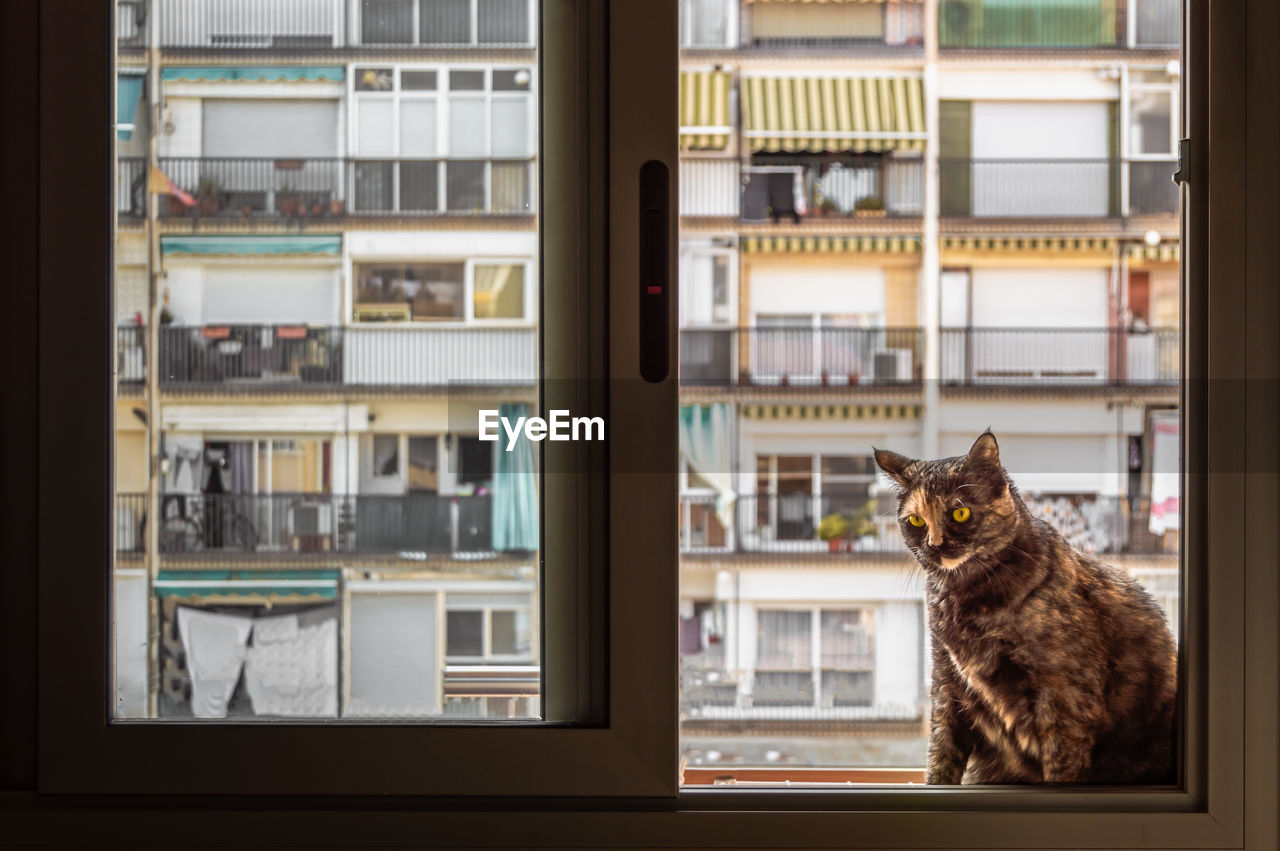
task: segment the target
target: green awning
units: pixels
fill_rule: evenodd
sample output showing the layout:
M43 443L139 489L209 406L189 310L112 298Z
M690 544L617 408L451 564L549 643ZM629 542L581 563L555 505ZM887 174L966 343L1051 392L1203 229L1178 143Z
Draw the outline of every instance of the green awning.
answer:
M116 122L118 139L122 141L130 141L135 127L135 121L142 93L145 77L140 74L122 74L118 74L117 101L117 118Z
M329 600L336 599L340 571L336 569L286 570L255 571L251 570L184 569L161 569L154 583L156 596L186 598L199 597L242 596L304 597Z
M283 255L341 256L341 235L236 236L166 236L161 238L161 253L166 256L175 255L227 256Z
M257 82L305 82L316 81L342 83L345 78L343 66L287 66L170 66L162 69L161 74L163 82L211 82L234 81Z

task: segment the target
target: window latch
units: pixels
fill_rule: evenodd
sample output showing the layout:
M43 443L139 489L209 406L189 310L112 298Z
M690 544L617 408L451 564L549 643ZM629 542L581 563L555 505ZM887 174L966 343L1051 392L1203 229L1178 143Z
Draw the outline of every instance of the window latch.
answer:
M1176 184L1180 185L1189 183L1189 172L1190 142L1190 138L1184 138L1179 140L1178 147L1178 167L1176 172L1172 176L1172 181Z

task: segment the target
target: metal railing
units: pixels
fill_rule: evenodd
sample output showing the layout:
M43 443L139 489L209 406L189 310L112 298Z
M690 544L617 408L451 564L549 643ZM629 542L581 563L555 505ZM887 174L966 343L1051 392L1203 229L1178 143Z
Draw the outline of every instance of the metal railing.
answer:
M680 383L689 386L715 386L754 385L839 388L912 384L921 374L922 331L918 328L752 328L682 329L680 340Z
M164 493L161 497L160 552L167 554L187 554L205 552L252 553L481 554L492 552L492 505L490 496L456 496L432 494L382 495L337 495L318 493L231 494ZM140 550L145 527L145 495L127 494L117 497L117 549Z
M342 380L342 328L298 325L211 325L207 326L166 326L159 330L159 381L165 385L257 385L261 386L292 385L339 385Z
M140 383L145 380L146 374L145 370L147 338L145 327L134 325L117 326L116 357L116 377L118 383Z
M938 14L939 46L943 48L1081 48L1118 46L1124 44L1123 9L1125 0L1023 0L1019 2L994 2L990 0L940 0Z
M1177 386L1180 375L1180 335L1177 329L1165 328L1142 330L1119 328L954 328L940 330L941 376L943 384L962 385L1068 386L1079 385Z
M762 159L742 169L741 218L750 221L799 221L806 218L833 216L875 217L888 216L919 216L922 212L922 159L868 156L837 158L792 157L771 157L766 161Z
M146 216L146 181L147 165L145 157L121 157L117 159L116 174L116 211L119 218L132 219L140 219Z
M403 49L414 46L447 47L532 47L528 0L485 0L444 3L422 0L275 0L267 4L258 0L152 0L159 4L160 45L169 48L288 49L315 49L362 46Z
M148 0L118 0L116 8L116 41L118 49L135 49L147 47L148 42L147 18Z
M382 324L363 327L356 325L345 328L343 378L347 385L376 387L397 386L416 387L471 383L475 384L532 385L538 380L537 333L534 328L475 328L429 329Z
M1128 182L1128 215L1175 214L1179 213L1179 191L1171 176L1177 171L1177 159L1154 161L1129 161L1125 163Z
M680 215L692 217L739 217L742 187L739 163L734 159L682 159L679 166L679 187Z
M115 502L115 548L118 553L139 553L145 550L145 525L147 498L147 493L124 493L116 493Z
M1119 215L1120 161L1112 159L1068 160L1024 159L967 159L945 158L939 160L940 215L945 216L1001 217L1106 217Z
M679 541L681 552L688 554L742 553L749 554L906 554L893 501L877 502L867 517L868 498L795 493L778 495L743 494L726 503L710 495L685 495L680 498ZM1073 547L1088 554L1156 554L1177 552L1176 540L1149 531L1150 499L1145 497L1023 494L1029 510L1055 527ZM850 531L840 539L820 540L817 533L823 517L836 513L851 523Z
M490 215L531 215L533 210L533 161L505 159L479 160L368 160L349 158L226 158L161 158L159 168L178 186L196 198L196 205L190 207L168 195L163 212L169 216L255 218L328 218L355 215L369 216Z

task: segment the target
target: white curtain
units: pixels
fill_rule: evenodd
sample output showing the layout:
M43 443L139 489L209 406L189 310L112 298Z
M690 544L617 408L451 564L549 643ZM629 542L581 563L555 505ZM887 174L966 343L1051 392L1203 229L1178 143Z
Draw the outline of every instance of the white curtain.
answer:
M690 469L711 485L717 491L716 511L722 525L731 529L733 506L736 498L732 481L729 407L724 402L707 405L686 405L681 407L679 419L679 453Z

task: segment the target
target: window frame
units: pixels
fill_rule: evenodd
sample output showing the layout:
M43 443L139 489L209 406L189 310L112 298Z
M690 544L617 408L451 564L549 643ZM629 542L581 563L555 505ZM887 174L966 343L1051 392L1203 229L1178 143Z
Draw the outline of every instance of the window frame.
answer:
M68 609L105 633L101 570L86 574L91 592L54 599L78 566L66 556L99 558L110 542L104 522L70 537L55 489L38 486L35 474L59 469L60 446L87 445L78 473L107 480L109 447L101 411L108 403L109 234L84 226L83 208L56 199L87 195L107 215L111 159L102 151L84 152L83 126L108 126L110 48L97 33L110 30L109 6L47 0L2 8L14 54L3 54L16 75L37 67L35 86L4 93L33 123L48 152L78 151L80 156L33 156L36 145L6 138L38 168L14 175L45 202L12 232L16 267L38 273L42 285L25 300L36 320L8 335L13 392L33 406L11 426L37 448L33 459L15 459L37 497L13 488L15 569L4 573L8 607L5 652L14 658L13 681L36 683L35 660L46 673L38 693L18 690L4 704L6 744L14 745L5 767L7 836L34 842L78 836L93 842L136 842L139 814L161 836L188 830L198 816L203 842L275 841L368 844L373 823L379 838L448 845L552 843L563 847L599 847L604 836L634 844L911 847L1274 848L1277 844L1277 649L1280 645L1278 543L1270 524L1245 521L1280 514L1276 441L1279 292L1271 285L1280 257L1273 231L1280 209L1273 145L1246 142L1275 134L1277 93L1261 58L1280 23L1280 10L1267 0L1215 4L1211 29L1208 0L1190 0L1190 99L1209 106L1191 116L1189 216L1184 219L1184 299L1187 305L1185 492L1189 525L1183 591L1187 614L1184 781L1179 789L869 789L854 799L847 794L713 789L675 794L666 773L673 761L673 731L666 719L649 718L624 701L645 681L648 706L673 697L674 630L609 648L615 672L609 728L573 732L579 746L598 749L588 795L548 806L546 797L513 801L503 793L561 796L570 784L561 776L538 788L528 775L518 783L473 764L517 743L505 730L488 730L470 765L451 777L447 795L481 794L479 800L396 798L383 783L347 783L343 798L250 799L249 793L282 791L242 776L237 796L199 801L170 794L121 801L140 790L123 771L135 751L89 777L85 764L102 738L59 727L75 715L60 700L88 687L78 678L51 685L48 672L65 651L88 660L91 681L106 696L104 662L52 630ZM673 0L669 25L646 4L642 16L617 3L611 25L612 85L631 93L627 111L637 115L664 103L653 74L627 70L655 60L641 33L675 41ZM613 629L654 630L646 614L675 617L674 579L652 569L614 572L609 593ZM635 511L666 507L668 484L638 476L610 505L611 553L642 568L627 546L674 560L674 551L648 541ZM635 291L634 196L610 198L609 232L617 236L609 290L621 304ZM589 173L628 177L655 150L674 164L674 132L670 152L656 139L618 139L607 170L596 161ZM611 374L633 376L638 342L630 316L610 318ZM73 313L60 304L56 281L84 279L84 263L99 263L97 298ZM612 413L643 413L676 396L668 381L613 401ZM89 516L109 517L106 489L84 493L79 507ZM546 65L561 75L583 51L599 56L604 48L583 40L571 57L552 57ZM674 447L673 437L641 433L627 451ZM101 357L73 364L64 343L81 338ZM658 57L658 82L675 92L672 50ZM561 233L544 256L544 267L579 244ZM620 791L619 781L642 798L623 808L599 797ZM67 420L65 398L97 400ZM59 793L100 791L108 779L113 797L69 797ZM59 235L82 235L79 252L64 251ZM568 175L574 203L594 197ZM572 204L552 197L543 208L568 213ZM557 28L575 23L557 8L551 18ZM558 750L562 774L578 753ZM271 746L297 747L287 730ZM86 88L99 98L59 98ZM553 131L548 135L570 148L575 139ZM584 494L571 490L571 505L587 506ZM624 128L627 115L615 110L613 129ZM580 342L557 339L558 348L573 350ZM39 376L30 369L32 351L39 355ZM75 13L80 27L57 26ZM1212 314L1206 282L1215 279Z
M370 42L366 44L363 39L363 2L353 5L352 15L354 20L352 33L358 36L358 46L400 47L408 49L425 47L466 48L490 48L496 45L517 44L533 46L533 35L537 33L537 23L535 5L536 0L523 0L528 20L526 26L531 37L528 41L520 43L496 42L479 42L479 0L468 0L468 21L469 39L464 42L421 42L421 7L420 0L410 0L413 38L407 42Z

